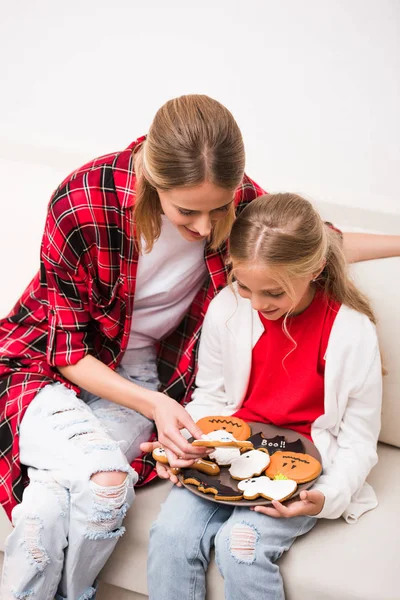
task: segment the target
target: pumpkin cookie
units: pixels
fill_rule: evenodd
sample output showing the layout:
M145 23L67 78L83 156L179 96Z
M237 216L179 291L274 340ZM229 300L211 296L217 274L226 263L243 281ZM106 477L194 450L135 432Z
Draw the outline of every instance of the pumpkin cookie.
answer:
M204 417L196 423L201 430L206 434L207 434L213 431L222 430L229 432L234 436L236 440L246 440L251 434L251 428L246 422L239 418L231 416L210 416L208 417Z
M278 451L271 456L270 463L265 472L266 475L272 479L279 475L283 475L290 479L295 481L298 483L305 483L311 481L320 475L322 467L319 461L313 457L307 454L294 452L284 452Z

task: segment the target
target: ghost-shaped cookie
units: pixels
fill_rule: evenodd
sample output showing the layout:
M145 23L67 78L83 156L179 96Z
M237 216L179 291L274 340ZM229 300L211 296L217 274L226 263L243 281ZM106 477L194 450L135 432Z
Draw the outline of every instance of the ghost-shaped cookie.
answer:
M251 478L238 482L238 489L242 491L244 499L253 500L261 496L265 499L283 501L291 497L297 488L297 484L294 480L284 479L272 480L265 476Z
M260 475L268 466L270 462L270 458L268 452L262 449L260 450L251 450L243 454L232 462L229 471L230 474L233 479L242 480Z

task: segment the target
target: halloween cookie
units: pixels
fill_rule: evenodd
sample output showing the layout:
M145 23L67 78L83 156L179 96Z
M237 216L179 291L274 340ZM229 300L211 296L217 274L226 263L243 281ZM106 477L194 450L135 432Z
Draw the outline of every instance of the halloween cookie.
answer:
M291 443L287 441L284 436L278 435L272 438L267 438L260 432L252 435L249 439L253 444L255 449L259 448L263 448L267 449L270 455L278 451L286 451L304 453L304 447L303 443L300 438Z
M213 431L222 430L229 432L234 436L236 440L246 440L251 434L251 428L246 422L239 418L230 416L229 417L221 416L212 416L208 417L205 417L196 422L198 426L206 435Z
M237 440L232 433L223 430L216 430L206 434L202 435L201 439L192 441L192 446L215 447L213 448L226 447L233 447L247 449L253 449L253 444L246 440Z
M196 486L198 490L206 494L213 494L216 500L229 501L240 501L243 497L243 493L223 484L217 479L213 478L209 478L206 476L201 476L196 472L190 469L186 469L183 475L183 482L186 484L190 484Z
M258 449L260 450L252 450L241 455L240 457L233 461L229 469L229 473L233 479L242 480L248 479L254 476L260 475L270 463L270 456L266 450Z
M284 479L272 480L265 476L260 476L262 477L250 478L239 482L238 487L243 493L244 500L253 500L261 496L263 498L270 500L284 501L293 495L297 488L297 484L295 481L288 479Z
M269 465L265 472L267 476L273 479L278 475L283 475L292 480L296 481L298 484L308 482L319 476L322 470L322 467L319 461L308 454L292 452L283 452L279 451L274 453L271 457Z
M152 453L153 458L157 461L163 464L168 464L168 458L166 454L165 449L161 447L157 448L155 448Z
M218 465L223 466L229 466L233 461L241 456L241 452L240 448L233 447L229 447L225 448L221 447L215 449L209 456L209 458L215 461Z
M221 472L218 464L209 460L203 459L198 459L190 468L199 472L211 475L217 475ZM162 448L157 448L153 451L152 455L155 460L164 464L168 465L168 459L164 449ZM180 468L171 468L172 472L176 474L180 473Z

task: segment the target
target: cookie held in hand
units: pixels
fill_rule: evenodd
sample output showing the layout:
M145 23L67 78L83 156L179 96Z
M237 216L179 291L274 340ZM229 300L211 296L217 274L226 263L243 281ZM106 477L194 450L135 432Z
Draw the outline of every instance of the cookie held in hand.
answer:
M202 459L197 459L191 467L193 469L200 472L211 475L217 475L220 473L220 469L218 465L210 460ZM168 459L164 448L157 448L153 450L152 455L155 460L165 465L168 465ZM171 467L171 471L175 474L179 474L180 469Z
M239 418L231 416L210 416L208 417L204 417L196 422L197 426L206 434L219 430L223 430L233 435L236 440L246 440L251 434L251 428L246 422Z
M253 444L246 440L238 440L230 433L224 430L216 430L204 435L201 438L192 442L193 446L220 448L227 447L234 447L242 449L253 449Z

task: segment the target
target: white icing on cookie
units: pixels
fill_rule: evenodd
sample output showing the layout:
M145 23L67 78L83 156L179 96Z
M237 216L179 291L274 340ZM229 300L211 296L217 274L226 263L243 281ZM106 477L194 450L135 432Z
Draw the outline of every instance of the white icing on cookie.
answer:
M246 452L232 462L229 471L231 476L235 479L247 479L260 474L264 471L269 464L270 460L269 454L261 450L252 450L247 452Z
M167 456L164 448L160 447L158 447L153 450L153 455L160 457L165 457Z
M231 447L227 448L217 448L208 456L212 459L216 461L218 465L225 466L230 465L233 461L240 457L241 453L239 448L234 448Z
M267 499L280 501L286 499L292 495L297 488L297 482L288 479L284 480L272 480L265 476L260 476L262 477L251 478L238 482L238 489L244 492L244 499L254 499L261 496Z
M200 439L203 439L213 441L221 441L225 442L232 441L236 441L236 438L231 433L224 430L217 430L211 432L207 434L203 434Z

